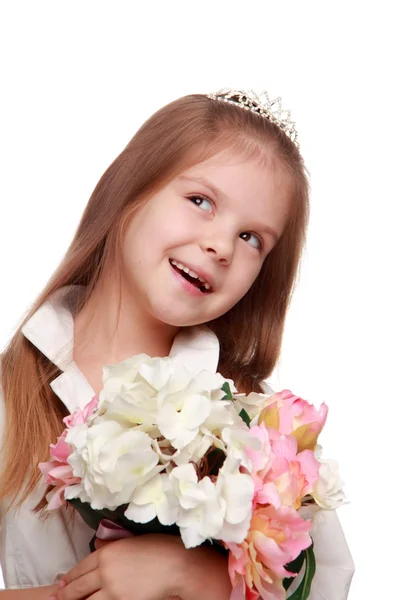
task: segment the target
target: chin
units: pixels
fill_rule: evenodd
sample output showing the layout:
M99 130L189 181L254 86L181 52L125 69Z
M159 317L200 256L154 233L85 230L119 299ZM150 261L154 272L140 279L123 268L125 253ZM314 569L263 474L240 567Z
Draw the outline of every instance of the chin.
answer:
M174 309L170 307L154 307L152 311L151 311L155 319L163 324L178 328L194 326L209 322L214 317L208 317L208 315L194 315L192 311L190 314L185 314L182 310Z
M206 320L192 317L186 317L182 315L175 315L170 314L166 315L157 315L157 319L161 322L172 327L178 328L195 326L207 323L209 319Z
M162 302L158 297L150 306L149 309L153 317L158 321L172 327L187 327L200 325L209 323L229 311L232 306L216 306L210 307L202 306L197 311L193 305L186 306L184 302L174 302L174 299L166 297Z

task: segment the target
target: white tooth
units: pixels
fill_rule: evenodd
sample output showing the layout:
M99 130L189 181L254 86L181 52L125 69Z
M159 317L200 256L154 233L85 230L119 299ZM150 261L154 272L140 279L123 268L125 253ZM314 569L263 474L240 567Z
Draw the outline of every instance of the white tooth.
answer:
M175 266L179 269L190 275L191 277L199 279L200 282L204 284L204 286L207 290L210 289L210 285L201 277L195 272L186 267L181 263L180 263L173 259L170 260L171 264Z

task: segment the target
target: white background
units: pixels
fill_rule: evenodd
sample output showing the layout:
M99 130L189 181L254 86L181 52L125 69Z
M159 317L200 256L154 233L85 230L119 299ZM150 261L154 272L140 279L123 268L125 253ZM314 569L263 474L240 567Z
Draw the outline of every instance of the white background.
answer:
M0 7L1 104L0 247L1 272L0 317L0 346L4 346L23 313L38 294L66 250L85 205L98 179L145 119L165 103L187 93L215 91L222 87L267 89L272 96L281 95L298 126L303 154L312 178L310 233L300 281L288 318L281 361L271 380L274 388L288 388L318 405L325 400L331 411L321 440L327 456L338 458L350 503L338 511L357 568L349 600L396 597L397 560L398 498L393 489L397 478L399 420L397 379L399 358L398 223L399 185L398 50L395 2L254 2L145 2L57 2L8 0Z

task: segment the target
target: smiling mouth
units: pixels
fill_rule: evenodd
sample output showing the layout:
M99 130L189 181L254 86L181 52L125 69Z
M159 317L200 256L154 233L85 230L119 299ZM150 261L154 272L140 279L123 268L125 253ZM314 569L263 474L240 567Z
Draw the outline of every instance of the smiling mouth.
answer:
M210 284L202 278L196 273L181 263L173 259L168 259L172 267L176 271L185 279L195 287L199 289L202 293L206 294L211 293L212 290Z

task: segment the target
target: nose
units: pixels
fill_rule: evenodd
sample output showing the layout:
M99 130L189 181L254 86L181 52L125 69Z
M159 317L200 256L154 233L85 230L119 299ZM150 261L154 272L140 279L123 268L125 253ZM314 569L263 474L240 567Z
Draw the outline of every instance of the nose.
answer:
M225 236L219 235L206 238L201 243L202 250L207 253L211 255L213 259L221 264L225 265L229 265L232 261L233 256L234 252L234 244L232 240L226 235Z

